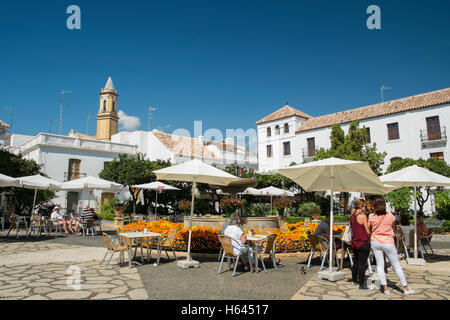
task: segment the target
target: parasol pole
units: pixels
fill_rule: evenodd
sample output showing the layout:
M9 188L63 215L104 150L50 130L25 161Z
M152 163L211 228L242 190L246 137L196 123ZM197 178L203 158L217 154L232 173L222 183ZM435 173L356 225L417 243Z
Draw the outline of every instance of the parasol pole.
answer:
M191 245L192 227L192 217L194 209L194 202L195 198L194 197L196 185L195 179L193 182L192 189L191 212L190 215L189 234L188 245L187 260L187 261L191 261L192 259L190 252Z
M414 188L414 258L416 259L418 258L417 243L417 210L416 206L417 198L416 196L417 192L416 190L417 188L415 185Z
M157 198L158 194L158 190L157 189L155 190L156 194L155 207L155 221L156 223L157 215L157 203L158 199L157 201L158 197Z
M31 214L33 214L35 209L36 198L37 194L37 188L35 188L34 197L32 210Z

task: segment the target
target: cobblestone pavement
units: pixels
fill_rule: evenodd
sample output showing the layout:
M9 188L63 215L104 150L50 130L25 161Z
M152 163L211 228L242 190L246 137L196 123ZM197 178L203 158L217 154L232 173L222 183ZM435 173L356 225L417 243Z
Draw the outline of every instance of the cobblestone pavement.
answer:
M344 267L345 279L340 281L334 282L323 280L313 277L291 298L294 300L431 300L448 300L450 297L450 248L448 247L449 235L437 235L433 245L436 246L435 255L426 255L424 259L428 262L426 266L420 266L408 265L405 259L400 260L404 272L407 280L409 288L414 290L416 294L407 296L403 294L403 290L395 271L391 270L386 274L387 281L391 294L388 296L384 295L380 290L376 288L370 291L361 291L350 282L351 278L351 273L349 267ZM378 278L375 272L374 277Z

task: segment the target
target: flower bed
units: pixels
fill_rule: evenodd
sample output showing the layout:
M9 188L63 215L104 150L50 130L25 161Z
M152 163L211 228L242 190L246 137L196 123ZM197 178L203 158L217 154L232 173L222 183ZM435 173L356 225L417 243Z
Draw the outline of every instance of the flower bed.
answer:
M310 243L307 237L307 230L313 234L318 224L310 223L306 229L302 221L294 224L285 223L286 231L279 229L267 229L269 231L277 234L275 245L276 252L285 252L310 251ZM119 232L125 229L134 229L141 232L145 227L149 231L161 234L166 231L173 228L178 230L174 246L174 250L187 250L187 246L189 233L189 228L185 227L183 223L174 223L163 220L155 222L140 222L126 225L118 229ZM193 226L192 231L191 252L216 253L220 251L220 243L218 239L219 230L208 227ZM343 232L345 227L339 226L334 226L333 229L336 232ZM258 229L250 229L257 234Z

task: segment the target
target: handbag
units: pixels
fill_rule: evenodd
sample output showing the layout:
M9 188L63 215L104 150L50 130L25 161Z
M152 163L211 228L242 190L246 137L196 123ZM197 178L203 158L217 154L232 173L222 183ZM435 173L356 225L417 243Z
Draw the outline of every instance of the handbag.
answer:
M342 241L348 244L349 245L351 245L352 239L351 229L350 226L346 226L346 228L344 232L342 237Z

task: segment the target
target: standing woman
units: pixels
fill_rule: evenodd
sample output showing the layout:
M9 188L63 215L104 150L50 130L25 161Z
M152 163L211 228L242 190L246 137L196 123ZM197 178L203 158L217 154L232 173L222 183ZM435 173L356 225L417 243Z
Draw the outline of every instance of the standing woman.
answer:
M354 255L354 262L352 268L352 280L354 284L359 283L359 290L372 290L372 287L368 287L365 281L365 274L367 267L367 260L370 253L370 242L369 238L370 230L368 224L368 220L365 214L365 201L361 199L357 199L354 204L350 219L350 225L353 235L351 244Z
M383 253L386 255L401 282L404 289L404 294L407 295L414 294L414 291L408 288L407 282L399 261L397 251L394 242L395 215L386 212L386 206L384 198L378 196L375 201L375 213L370 214L369 219L369 224L372 228L371 241L371 247L377 262L377 270L381 285L383 286L384 294L389 295L390 293L387 284L384 268L384 262Z

